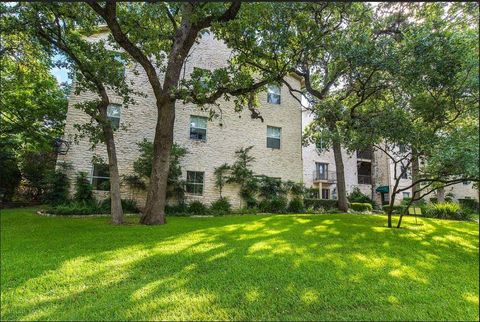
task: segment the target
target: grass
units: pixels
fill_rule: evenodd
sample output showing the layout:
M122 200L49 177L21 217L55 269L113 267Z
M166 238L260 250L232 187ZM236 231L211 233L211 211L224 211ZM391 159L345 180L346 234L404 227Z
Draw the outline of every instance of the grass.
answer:
M130 224L118 227L108 224L108 218L75 218L41 217L34 214L34 209L2 210L1 219L1 320L8 320L239 320L478 320L479 262L479 244L478 223L427 219L419 219L419 226L410 218L405 218L405 229L386 229L386 217L362 215L304 215L232 216L209 218L170 218L166 226L142 226L134 224L135 218L129 217Z

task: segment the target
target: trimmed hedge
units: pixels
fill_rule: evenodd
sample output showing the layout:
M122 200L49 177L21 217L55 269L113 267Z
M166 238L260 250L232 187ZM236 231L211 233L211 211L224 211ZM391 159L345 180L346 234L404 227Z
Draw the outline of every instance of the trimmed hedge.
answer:
M47 211L52 214L69 216L74 215L85 215L106 214L110 213L111 209L111 202L109 198L98 203L94 200L88 201L73 201L63 204L51 207ZM122 208L125 213L138 213L139 211L137 204L134 200L128 199L122 199Z
M209 212L207 206L202 203L203 202L197 201L192 201L188 206L188 213L191 215L208 215Z
M351 203L350 206L351 209L355 211L364 212L364 211L371 212L373 209L372 205L369 203Z
M213 202L210 207L210 212L214 215L223 215L227 214L231 212L231 205L227 198L223 197Z
M312 208L315 210L319 210L321 208L325 210L336 209L337 207L337 200L325 199L317 199L305 198L304 200L304 204L305 208L309 209Z
M261 212L270 213L285 213L287 210L288 200L284 197L276 197L269 199L265 199L260 202L258 206Z

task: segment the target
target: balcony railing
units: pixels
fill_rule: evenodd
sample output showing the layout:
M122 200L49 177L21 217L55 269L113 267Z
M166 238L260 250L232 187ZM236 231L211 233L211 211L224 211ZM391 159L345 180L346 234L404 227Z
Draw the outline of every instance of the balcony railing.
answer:
M313 181L316 182L320 181L327 182L331 183L336 181L336 173L333 171L319 172L321 171L315 170L313 173Z
M372 154L372 150L365 150L363 151L357 151L357 157L358 159L362 159L371 160L373 155Z
M372 175L358 175L358 184L370 184L372 183L371 176Z

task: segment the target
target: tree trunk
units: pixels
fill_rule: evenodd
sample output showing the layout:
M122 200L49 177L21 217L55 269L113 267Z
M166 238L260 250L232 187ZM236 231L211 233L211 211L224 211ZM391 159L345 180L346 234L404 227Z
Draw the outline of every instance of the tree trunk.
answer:
M109 166L110 186L111 211L112 221L113 224L123 224L123 211L121 202L120 183L120 179L117 160L115 142L114 143L113 131L110 125L108 125L103 127L108 157Z
M413 149L412 151L412 182L416 182L419 178L420 166L419 162L418 155ZM418 183L412 186L412 199L416 201L418 197L420 192L420 188Z
M337 139L333 139L333 147L334 155L336 170L337 188L338 200L338 206L339 210L344 211L348 211L348 203L347 199L345 179L344 166L341 150L341 144Z
M166 195L168 175L169 171L171 150L173 143L173 137L175 113L175 104L173 100L168 100L167 102L159 105L157 123L155 132L155 136L153 144L153 158L149 189L148 190L146 203L144 212L140 220L140 223L149 225L162 224L166 223L165 215Z
M443 188L439 188L437 191L437 203L441 203L445 202L445 189Z

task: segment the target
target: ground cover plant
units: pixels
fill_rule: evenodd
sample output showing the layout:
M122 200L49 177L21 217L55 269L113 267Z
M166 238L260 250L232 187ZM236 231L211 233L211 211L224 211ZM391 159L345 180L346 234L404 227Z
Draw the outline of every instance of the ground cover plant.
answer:
M384 216L339 214L309 215L253 215L200 218L172 217L166 226L145 226L136 224L137 218L126 217L127 225L117 226L109 224L109 217L43 217L35 214L36 209L1 210L1 320L8 320L232 320L393 320L479 320L478 300L479 274L478 223L420 218L417 225L411 216L404 219L404 229L387 229Z

